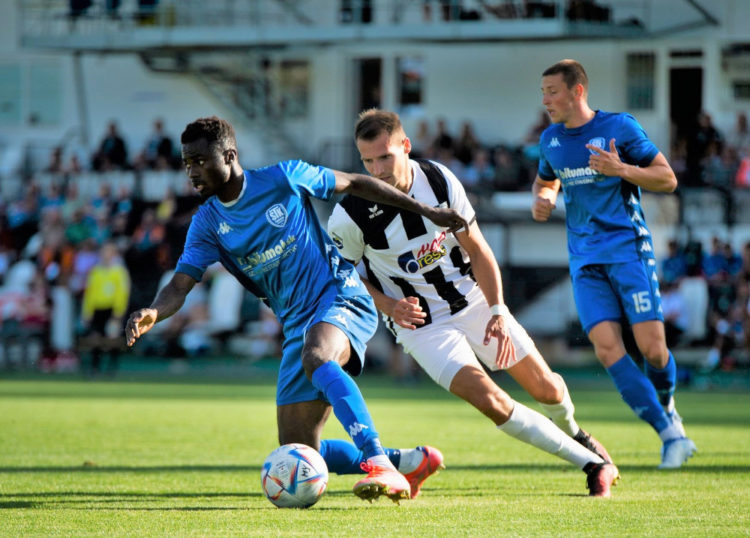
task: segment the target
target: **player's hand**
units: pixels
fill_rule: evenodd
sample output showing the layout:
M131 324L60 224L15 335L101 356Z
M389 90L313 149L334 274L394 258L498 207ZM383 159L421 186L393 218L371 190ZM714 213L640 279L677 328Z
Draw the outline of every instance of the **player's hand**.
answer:
M544 222L548 220L552 211L556 207L554 203L545 197L537 196L532 206L532 216L535 221Z
M415 297L406 297L395 302L392 312L390 316L399 326L408 329L413 329L424 324L427 314L424 312L419 304L419 300Z
M448 232L455 232L463 228L466 233L469 234L469 223L455 209L449 208L432 208L432 212L427 216L431 221L440 226L447 228Z
M616 148L615 139L611 138L609 144L609 151L589 144L585 145L592 153L589 158L589 167L595 171L606 176L622 176L622 169L624 165L620 158Z
M143 308L133 312L129 318L125 330L126 342L128 347L132 346L138 338L150 330L156 323L158 314L157 310L150 308Z
M509 331L505 323L503 315L492 316L488 322L485 330L484 345L489 345L493 337L497 338L498 342L498 347L495 362L500 369L504 369L508 367L514 359L516 355L516 351Z

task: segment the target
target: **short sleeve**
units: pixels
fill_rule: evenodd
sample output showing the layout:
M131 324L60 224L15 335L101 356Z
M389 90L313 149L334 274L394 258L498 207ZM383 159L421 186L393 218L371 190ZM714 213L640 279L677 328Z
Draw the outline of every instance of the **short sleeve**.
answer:
M619 131L620 140L616 140L616 144L621 153L621 158L625 162L643 167L648 166L653 160L659 152L658 148L651 142L643 128L631 114L621 114L622 121Z
M336 204L332 213L328 221L328 232L339 251L344 258L356 264L362 259L364 252L364 241L362 231L350 217L346 211L340 204Z
M200 217L201 213L199 211L194 217L188 230L183 252L178 261L175 272L179 272L184 273L196 280L200 281L207 267L219 260L219 254L217 246L211 235L209 234Z
M539 146L540 151L537 174L542 180L549 181L553 181L557 178L554 170L548 161L545 156L544 149L547 146L543 132Z
M314 165L298 160L292 160L279 163L281 169L289 181L290 186L297 196L310 196L324 200L329 200L335 191L335 177L333 171L328 168Z

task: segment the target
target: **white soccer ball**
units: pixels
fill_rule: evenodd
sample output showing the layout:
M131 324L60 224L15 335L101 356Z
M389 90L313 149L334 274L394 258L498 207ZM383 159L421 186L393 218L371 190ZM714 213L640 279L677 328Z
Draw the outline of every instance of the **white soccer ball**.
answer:
M322 456L314 449L304 444L294 443L284 445L276 449L266 458L261 471L261 484L266 497L276 506L282 508L306 508L315 504L325 492L328 480L328 468Z

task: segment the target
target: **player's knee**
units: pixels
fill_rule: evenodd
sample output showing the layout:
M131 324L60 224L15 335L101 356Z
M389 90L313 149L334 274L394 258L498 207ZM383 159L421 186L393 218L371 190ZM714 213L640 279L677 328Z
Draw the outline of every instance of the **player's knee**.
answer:
M667 365L669 358L669 353L664 342L652 342L640 350L646 361L654 367L662 369Z
M594 346L595 354L600 362L606 366L613 364L615 362L624 356L626 352L624 346L619 342L614 342L606 341L604 342L594 342Z

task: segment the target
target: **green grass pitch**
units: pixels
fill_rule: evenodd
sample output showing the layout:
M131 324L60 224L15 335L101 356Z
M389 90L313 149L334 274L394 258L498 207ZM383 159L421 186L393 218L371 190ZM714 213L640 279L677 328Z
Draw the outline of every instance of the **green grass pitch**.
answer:
M681 391L677 405L700 452L680 471L658 472L660 442L650 428L636 419L611 387L568 380L580 424L605 443L623 476L611 499L588 499L584 474L569 464L504 435L476 411L426 380L413 387L395 386L384 378L364 376L360 383L385 444L403 447L429 443L442 449L448 468L427 481L421 497L397 506L385 499L369 505L351 494L355 476L331 476L328 491L318 504L307 510L278 510L260 492L260 463L276 445L274 388L271 382L252 381L178 382L161 379L84 382L71 379L40 378L0 380L0 536L639 536L748 536L750 527L750 393ZM347 437L334 417L326 426L326 437ZM523 393L513 388L509 391L522 402L534 406ZM512 385L503 377L500 385Z

